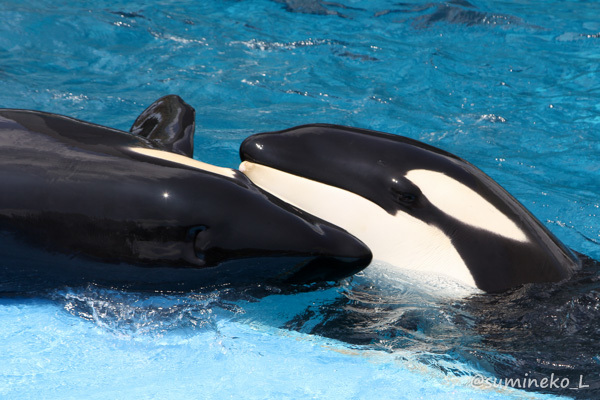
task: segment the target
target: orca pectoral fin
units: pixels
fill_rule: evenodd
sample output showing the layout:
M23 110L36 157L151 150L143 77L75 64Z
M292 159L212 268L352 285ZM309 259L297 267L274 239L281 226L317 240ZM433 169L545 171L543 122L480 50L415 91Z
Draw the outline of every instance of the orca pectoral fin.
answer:
M162 148L167 151L193 158L193 139L195 127L195 112L194 108L187 104L178 95L167 95L157 100L141 113L132 126L130 130L131 134L142 136L156 143Z

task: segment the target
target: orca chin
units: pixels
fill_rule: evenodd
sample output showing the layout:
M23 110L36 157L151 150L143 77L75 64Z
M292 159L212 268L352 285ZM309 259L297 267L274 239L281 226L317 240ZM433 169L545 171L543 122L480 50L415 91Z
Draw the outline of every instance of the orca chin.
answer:
M555 282L567 279L581 266L580 260L522 205L496 182L470 163L452 154L412 139L385 133L334 125L315 124L297 127L281 131L256 134L246 139L240 147L241 170L258 186L296 207L339 226L363 241L373 251L373 258L399 268L446 276L472 288L491 293L501 292L526 283Z
M117 287L154 290L186 290L218 285L308 283L343 279L363 269L371 262L372 253L365 244L341 228L292 206L260 189L239 171L210 165L193 159L194 109L176 96L167 96L154 103L137 118L129 133L58 115L28 110L0 109L0 283L0 291L23 290L32 287L95 283Z

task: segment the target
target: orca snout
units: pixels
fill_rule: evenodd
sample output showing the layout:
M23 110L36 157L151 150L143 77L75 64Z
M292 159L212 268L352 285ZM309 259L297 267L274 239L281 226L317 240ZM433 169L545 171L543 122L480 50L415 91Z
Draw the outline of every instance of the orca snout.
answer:
M290 156L287 142L282 136L274 132L267 132L265 133L261 133L250 136L243 141L240 147L239 153L241 161L247 161L255 163L264 164L268 165L273 163L278 165L282 160L280 158Z
M315 244L314 255L306 258L306 260L288 279L288 283L300 284L327 281L337 281L351 276L362 270L368 266L372 260L372 252L363 242L340 228L336 226L327 224L318 226L323 232Z
M250 136L245 139L240 146L239 154L241 161L246 161L255 162L263 147L260 141L260 134Z

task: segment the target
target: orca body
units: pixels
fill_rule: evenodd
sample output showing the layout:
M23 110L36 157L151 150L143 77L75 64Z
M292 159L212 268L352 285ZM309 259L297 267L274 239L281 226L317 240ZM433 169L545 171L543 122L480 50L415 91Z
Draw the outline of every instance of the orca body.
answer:
M297 127L282 131L257 134L245 139L240 150L242 162L240 168L255 184L287 202L343 228L360 239L371 248L374 258L396 267L449 276L467 286L489 292L500 292L525 283L561 281L580 268L580 260L512 196L478 168L452 154L420 142L396 135L335 125L316 124Z
M26 289L28 279L36 278L50 285L97 283L114 287L156 290L190 289L215 285L302 283L336 280L349 276L365 267L371 261L371 253L364 244L338 227L292 207L258 188L239 171L209 165L193 159L194 110L177 96L166 96L150 106L133 125L132 132L125 132L53 114L26 110L0 110L0 276L0 289L10 290L12 284Z

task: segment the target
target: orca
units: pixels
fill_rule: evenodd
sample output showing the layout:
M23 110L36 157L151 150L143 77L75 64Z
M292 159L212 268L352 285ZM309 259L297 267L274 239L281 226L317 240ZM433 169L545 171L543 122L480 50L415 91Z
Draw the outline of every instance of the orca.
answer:
M0 277L0 291L16 286L25 291L29 279L50 285L96 284L144 290L184 290L220 285L308 283L343 279L366 267L371 260L371 252L362 242L338 227L291 206L260 189L239 171L207 164L193 159L194 109L176 95L160 98L139 116L129 133L55 114L28 110L0 109Z
M258 186L293 205L343 228L360 239L372 249L374 259L404 270L416 270L435 276L447 276L460 283L473 293L481 292L496 293L527 283L555 282L567 279L582 266L579 258L563 244L521 204L495 181L470 163L448 152L406 137L380 132L327 124L312 124L275 132L269 132L252 135L243 142L240 149L241 170Z

